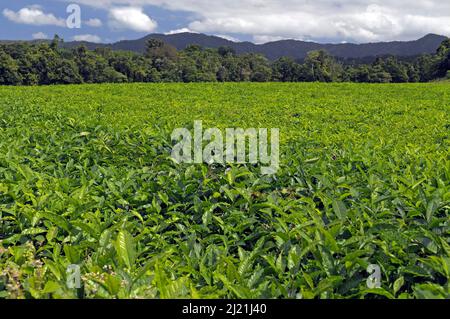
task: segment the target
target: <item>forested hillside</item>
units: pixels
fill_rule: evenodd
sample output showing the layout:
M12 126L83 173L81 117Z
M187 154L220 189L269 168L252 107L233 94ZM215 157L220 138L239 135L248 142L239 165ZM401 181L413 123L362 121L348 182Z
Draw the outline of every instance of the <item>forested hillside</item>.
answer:
M180 51L158 39L147 40L145 52L141 54L128 51L114 51L109 48L98 48L92 51L83 45L69 49L63 47L62 39L56 38L50 43L10 43L0 45L0 85L35 85L132 82L255 82L356 82L379 83L427 82L433 80L448 77L450 66L450 39L445 40L435 54L422 55L410 61L402 61L393 56L379 57L371 64L345 63L337 60L324 50L310 51L302 63L286 56L272 61L259 54L253 53L239 54L231 47L221 47L214 49L191 45Z
M178 50L183 50L192 45L198 45L205 48L213 48L217 49L224 46L233 48L238 54L255 53L261 54L270 60L273 61L285 56L298 60L302 60L306 58L308 52L316 50L325 50L335 57L341 59L361 59L365 58L389 55L394 55L400 57L408 57L434 53L439 46L447 37L434 34L429 34L417 40L411 41L399 41L355 44L351 43L323 44L314 42L294 40L282 40L260 44L256 44L249 42L234 42L221 37L195 33L178 33L176 34L151 34L145 37L134 40L125 40L110 44L82 42L66 42L63 46L67 48L72 48L83 44L92 50L98 48L109 48L113 50L121 50L130 51L141 54L145 52L148 40L153 39L158 39L174 47Z

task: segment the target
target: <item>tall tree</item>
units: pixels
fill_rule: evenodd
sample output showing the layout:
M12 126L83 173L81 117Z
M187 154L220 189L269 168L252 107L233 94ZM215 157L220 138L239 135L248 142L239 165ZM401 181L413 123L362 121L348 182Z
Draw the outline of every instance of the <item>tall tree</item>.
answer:
M273 63L273 78L275 81L288 82L294 82L299 80L300 74L300 65L291 58L287 57L284 57L279 59Z
M450 67L450 39L446 39L440 46L437 51L437 55L438 61L436 68L436 72L438 77L445 77L449 75Z
M11 56L4 52L0 50L0 85L16 85L21 84L22 80L19 71L19 67L17 63Z
M329 54L323 50L309 52L304 62L303 67L303 71L301 75L301 79L308 81L333 82L341 81L342 75L343 70L341 65Z

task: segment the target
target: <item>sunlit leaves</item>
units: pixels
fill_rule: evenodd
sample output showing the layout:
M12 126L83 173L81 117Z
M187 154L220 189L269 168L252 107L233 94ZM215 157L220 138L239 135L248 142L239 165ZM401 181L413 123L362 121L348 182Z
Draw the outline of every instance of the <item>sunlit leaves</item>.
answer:
M17 88L0 88L0 298L384 298L448 298L450 274L450 177L448 131L444 119L448 117L447 86L378 86L299 84L182 85L150 85ZM187 126L200 117L211 127L280 127L283 136L281 169L275 177L260 176L259 167L251 165L179 165L170 160L170 132L174 127ZM66 268L73 263L81 266L84 288L78 292L67 287ZM382 290L367 290L367 269L370 264L380 265ZM301 111L301 118L291 116Z

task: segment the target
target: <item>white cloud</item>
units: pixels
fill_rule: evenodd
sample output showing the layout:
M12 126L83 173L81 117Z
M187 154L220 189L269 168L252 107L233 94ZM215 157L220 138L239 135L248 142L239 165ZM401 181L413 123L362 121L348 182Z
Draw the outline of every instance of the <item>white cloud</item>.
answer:
M101 38L99 36L90 34L85 34L83 35L77 35L73 37L73 40L82 42L86 42L99 43L101 42Z
M254 43L259 44L263 44L265 43L278 41L288 39L286 38L281 36L265 35L254 35L253 38Z
M153 20L147 15L144 13L142 8L134 7L118 7L112 8L109 12L109 26L114 29L121 30L125 30L127 29L139 32L150 32L154 31L157 27L157 22Z
M33 33L32 35L33 39L38 40L45 39L49 39L49 36L46 34L42 32L36 32L38 33Z
M165 33L165 35L170 35L184 33L198 33L188 28L182 28L180 29L172 30L168 32Z
M168 10L186 11L186 17L193 17L186 27L194 31L215 34L241 34L256 37L270 37L303 39L339 42L346 41L351 42L355 41L360 42L416 39L428 33L435 33L450 36L450 1L434 0L325 0L234 0L222 1L198 0L69 0L75 2L106 9L116 6L132 6L143 7L150 5L161 7Z
M92 19L90 19L86 21L84 21L84 25L85 24L91 27L101 27L103 24L101 20L96 18Z
M50 13L46 13L42 10L40 6L32 6L23 8L16 12L9 9L3 9L3 15L9 20L19 24L36 25L40 26L45 25L52 25L56 26L65 27L66 23L64 19L58 18Z
M216 34L215 36L225 39L229 41L236 42L241 42L240 40L234 37L228 35Z
M400 0L393 4L386 1L365 1L361 0L339 1L317 0L313 2L286 0L281 5L281 1L247 1L241 13L229 12L225 14L221 11L211 10L212 14L206 15L190 23L189 28L201 32L226 32L247 34L251 35L259 42L283 38L318 39L336 42L347 41L366 42L370 41L401 40L415 39L429 33L434 33L450 35L450 23L443 21L450 21L450 5L445 5L448 11L432 10L424 10L418 3L435 2L437 7L439 2L430 0L411 3ZM442 12L446 12L447 16L442 18ZM398 2L404 2L399 7Z

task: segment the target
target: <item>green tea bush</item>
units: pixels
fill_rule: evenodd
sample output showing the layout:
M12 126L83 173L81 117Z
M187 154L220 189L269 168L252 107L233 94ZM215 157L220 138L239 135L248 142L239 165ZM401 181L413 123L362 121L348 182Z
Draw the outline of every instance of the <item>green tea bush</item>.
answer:
M409 85L241 84L199 84L193 85L106 85L24 88L0 88L0 298L450 298L450 219L449 110L448 87L444 84ZM195 118L220 127L278 127L283 132L281 167L277 175L262 176L257 165L180 165L171 160L170 131L182 125L189 126ZM380 289L367 289L367 267L372 264L379 265L382 273ZM67 267L80 264L83 284L80 289L69 289Z

